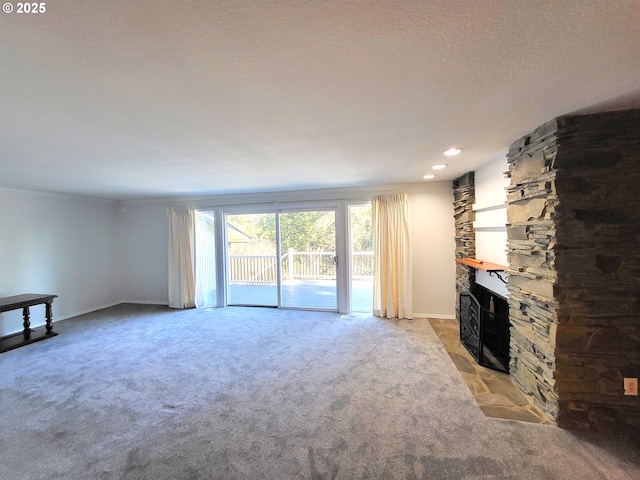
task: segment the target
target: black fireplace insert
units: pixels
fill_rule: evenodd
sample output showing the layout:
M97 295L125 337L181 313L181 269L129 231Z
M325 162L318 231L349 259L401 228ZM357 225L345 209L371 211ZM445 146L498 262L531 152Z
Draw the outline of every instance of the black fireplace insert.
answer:
M473 293L469 292L460 294L460 341L479 364L486 367L505 372L509 372L509 346L510 338L508 304L505 298L477 284L473 289Z

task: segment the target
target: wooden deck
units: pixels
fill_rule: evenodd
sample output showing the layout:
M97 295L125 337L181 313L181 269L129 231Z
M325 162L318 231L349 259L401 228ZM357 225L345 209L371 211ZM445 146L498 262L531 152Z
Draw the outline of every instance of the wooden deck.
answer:
M335 282L323 280L292 280L282 283L282 307L325 310L337 310L337 299ZM230 285L228 295L228 305L259 306L277 306L277 287L273 285ZM371 313L373 302L373 280L354 280L352 292L352 311ZM214 304L215 292L208 292L205 296L205 302L210 301Z

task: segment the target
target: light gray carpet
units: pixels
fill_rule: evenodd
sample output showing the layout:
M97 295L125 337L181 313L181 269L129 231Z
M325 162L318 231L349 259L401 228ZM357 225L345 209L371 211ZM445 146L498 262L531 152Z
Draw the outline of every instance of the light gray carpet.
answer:
M571 432L554 427L485 418L426 320L393 321L367 317L346 320L337 314L253 308L178 311L156 306L122 305L55 324L60 336L0 355L0 478L5 479L307 479L640 479L640 449L634 440Z

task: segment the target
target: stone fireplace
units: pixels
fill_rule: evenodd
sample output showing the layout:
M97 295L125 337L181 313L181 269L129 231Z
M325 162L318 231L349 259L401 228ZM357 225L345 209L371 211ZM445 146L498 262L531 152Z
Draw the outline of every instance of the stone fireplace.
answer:
M602 430L640 428L640 397L624 395L624 378L640 378L640 110L557 117L512 144L507 157L510 181L507 193L508 300L510 328L510 376L523 392L529 395L537 406L561 427ZM474 171L453 181L457 259L475 257L474 204L475 198ZM460 322L460 295L476 289L475 268L456 262L456 316Z
M510 182L507 195L509 280L509 300L511 328L511 377L524 392L532 396L536 404L562 427L604 430L629 426L640 427L640 396L623 396L623 378L640 376L640 109L597 114L557 117L511 145L508 155Z
M459 299L460 306L459 313L460 340L463 345L479 365L504 372L509 372L510 339L509 310L507 299L481 285L476 284L472 291L461 293Z

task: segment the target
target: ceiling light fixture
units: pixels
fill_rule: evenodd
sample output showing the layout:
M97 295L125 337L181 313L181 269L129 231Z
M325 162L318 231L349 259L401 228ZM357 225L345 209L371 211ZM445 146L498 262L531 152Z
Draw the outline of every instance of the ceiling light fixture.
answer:
M428 175L424 175L423 178L424 179L428 180L431 179L435 178L435 175L433 174L426 174Z
M441 170L446 168L447 166L447 164L434 164L433 166L432 164L432 169L437 170Z
M457 147L451 147L444 151L444 155L447 156L455 156L460 154L464 149L465 148Z

